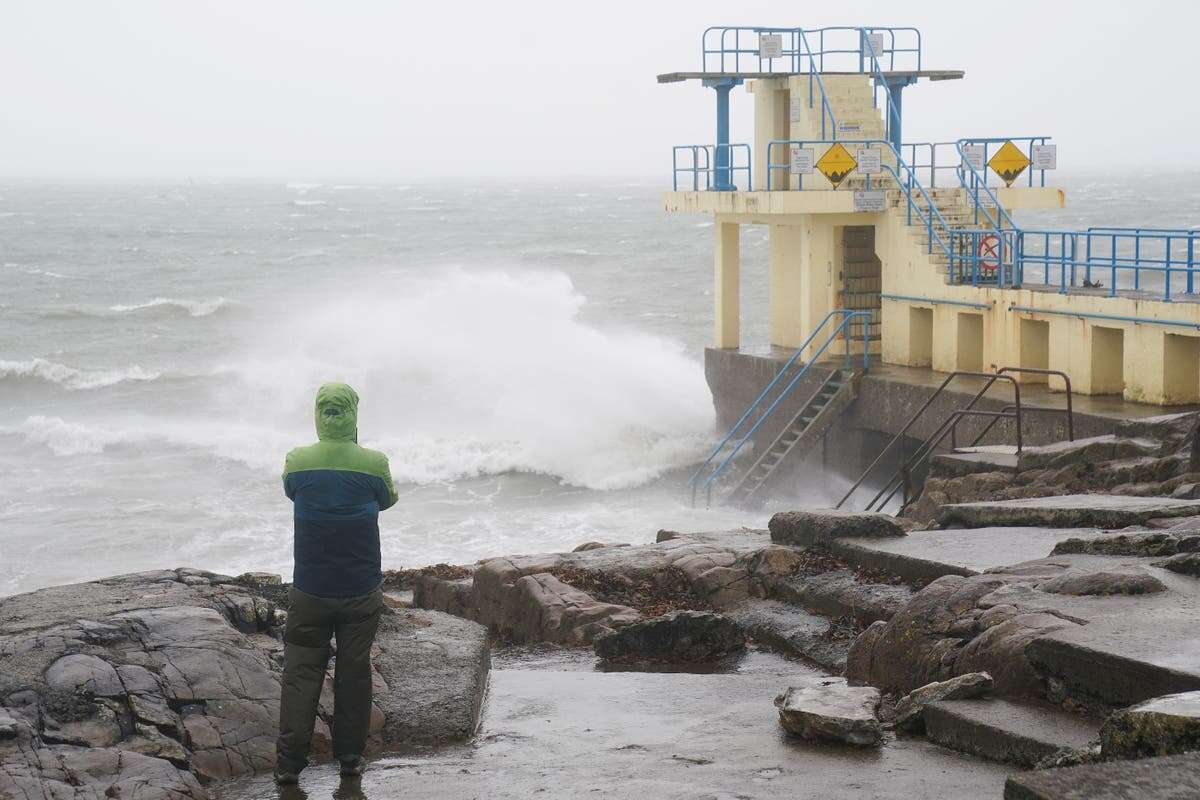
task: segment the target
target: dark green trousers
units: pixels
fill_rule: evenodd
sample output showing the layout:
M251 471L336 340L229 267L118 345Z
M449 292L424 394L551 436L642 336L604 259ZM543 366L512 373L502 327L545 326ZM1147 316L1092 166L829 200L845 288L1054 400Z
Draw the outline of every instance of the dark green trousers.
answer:
M330 656L330 640L335 637L337 646L334 685L333 755L342 760L363 754L370 724L372 701L372 673L370 655L383 605L382 589L363 596L344 598L322 598L307 594L292 587L289 592L290 603L285 633L285 660L281 691L280 730L277 746L277 762L281 770L299 772L307 763L320 696Z

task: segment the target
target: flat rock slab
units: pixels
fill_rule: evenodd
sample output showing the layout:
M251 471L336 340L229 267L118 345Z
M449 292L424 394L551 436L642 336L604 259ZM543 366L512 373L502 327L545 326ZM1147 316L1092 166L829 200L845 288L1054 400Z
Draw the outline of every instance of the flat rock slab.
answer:
M1144 524L1151 519L1200 515L1200 500L1183 500L1171 498L1089 494L943 505L937 512L937 520L944 527L976 528L1002 526L1032 526L1054 528L1094 527L1111 529Z
M653 619L635 622L597 637L594 643L594 650L601 659L611 661L648 661L679 664L717 661L743 649L745 640L742 630L731 620L722 615L700 611L675 611Z
M810 613L794 605L772 600L753 600L724 612L748 637L762 644L790 655L801 657L836 674L844 672L852 637L833 637L829 636L830 620L826 617Z
M1109 534L1105 531L1093 529L1010 527L985 527L981 528L955 528L913 532L902 538L876 539L854 538L840 539L830 545L831 550L851 563L862 568L882 570L910 581L926 583L944 575L975 575L997 567L1048 557L1059 542L1072 537L1084 541Z
M995 699L954 700L931 703L924 708L926 736L932 741L952 749L997 761L1027 766L1032 766L1045 757L1063 748L1082 749L1098 737L1098 724L1046 704Z
M1044 634L1030 643L1026 656L1039 672L1059 683L1069 694L1094 700L1110 706L1126 706L1164 695L1200 689L1200 629L1193 609L1184 608L1172 615L1164 612L1145 615L1132 613L1097 619L1084 626L1071 626ZM1166 602L1172 599L1168 592L1150 597ZM1081 598L1082 602L1098 603L1102 598Z
M781 725L790 733L807 740L841 743L864 747L879 745L883 739L882 727L876 715L881 697L877 689L866 686L850 687L843 678L832 678L814 686L792 687L776 699Z
M1200 795L1200 752L1159 758L1091 764L1013 775L1006 781L1004 800L1192 800Z
M842 537L900 537L906 535L905 527L894 517L888 514L855 512L832 509L808 509L776 513L770 520L769 529L774 543L803 546L822 545Z
M938 476L956 477L985 472L998 472L1013 473L1017 471L1018 457L1015 452L961 451L933 455L930 463L931 471Z

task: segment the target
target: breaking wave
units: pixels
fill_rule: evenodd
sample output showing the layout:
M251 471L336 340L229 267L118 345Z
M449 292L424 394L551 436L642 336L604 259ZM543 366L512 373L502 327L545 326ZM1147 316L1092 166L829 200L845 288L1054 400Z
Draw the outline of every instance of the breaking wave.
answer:
M361 393L360 442L388 453L396 481L424 484L515 472L551 475L569 485L604 490L637 487L700 459L712 441L713 410L700 363L686 355L680 343L634 331L602 329L579 319L586 302L563 273L454 270L339 295L333 302L295 301L291 317L259 326L253 342L220 369L221 380L207 382L203 416L167 419L148 415L87 425L39 415L0 432L19 435L60 455L100 452L113 447L158 442L201 451L260 470L276 470L286 449L312 439L311 402L316 387L324 381L347 380ZM152 373L91 375L45 362L40 368L21 361L21 369L76 388L108 381L152 379Z
M89 370L76 368L41 358L34 358L20 361L0 360L0 379L34 379L58 385L71 390L83 390L109 387L120 383L153 381L161 377L162 373L148 370L136 365L123 369L101 370Z
M117 313L137 312L154 309L166 309L186 312L189 316L202 317L211 315L221 310L233 306L233 302L223 297L219 297L212 300L203 300L195 301L158 297L142 303L125 305L121 304L110 306L108 310Z

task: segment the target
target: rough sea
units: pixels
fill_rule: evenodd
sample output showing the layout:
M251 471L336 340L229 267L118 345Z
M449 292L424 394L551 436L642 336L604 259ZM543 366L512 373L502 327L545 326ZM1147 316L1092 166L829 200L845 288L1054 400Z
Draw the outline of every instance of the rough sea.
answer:
M190 566L228 573L262 570L291 574L291 510L278 476L287 449L313 440L312 397L321 381L346 380L360 392L360 442L387 452L402 499L380 519L386 569L568 548L587 540L649 542L660 528L709 529L764 524L768 513L691 507L685 487L688 470L715 442L711 399L703 376L702 352L711 335L712 230L707 218L666 215L659 207L660 180L517 183L0 183L0 595L136 570ZM1200 216L1200 176L1094 175L1065 179L1070 210L1021 217L1048 227L1148 224L1190 227ZM766 341L766 228L751 227L743 232L743 342ZM801 499L825 502L844 481L818 475Z

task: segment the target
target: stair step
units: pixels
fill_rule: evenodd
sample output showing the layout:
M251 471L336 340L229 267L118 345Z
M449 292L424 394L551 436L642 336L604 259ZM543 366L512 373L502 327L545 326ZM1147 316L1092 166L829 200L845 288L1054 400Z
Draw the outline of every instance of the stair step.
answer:
M1032 766L1043 758L1063 748L1083 749L1098 737L1099 723L1078 715L1073 715L1049 704L1031 701L1019 702L1001 699L938 701L926 707L923 713L928 739L947 748L1001 762Z

